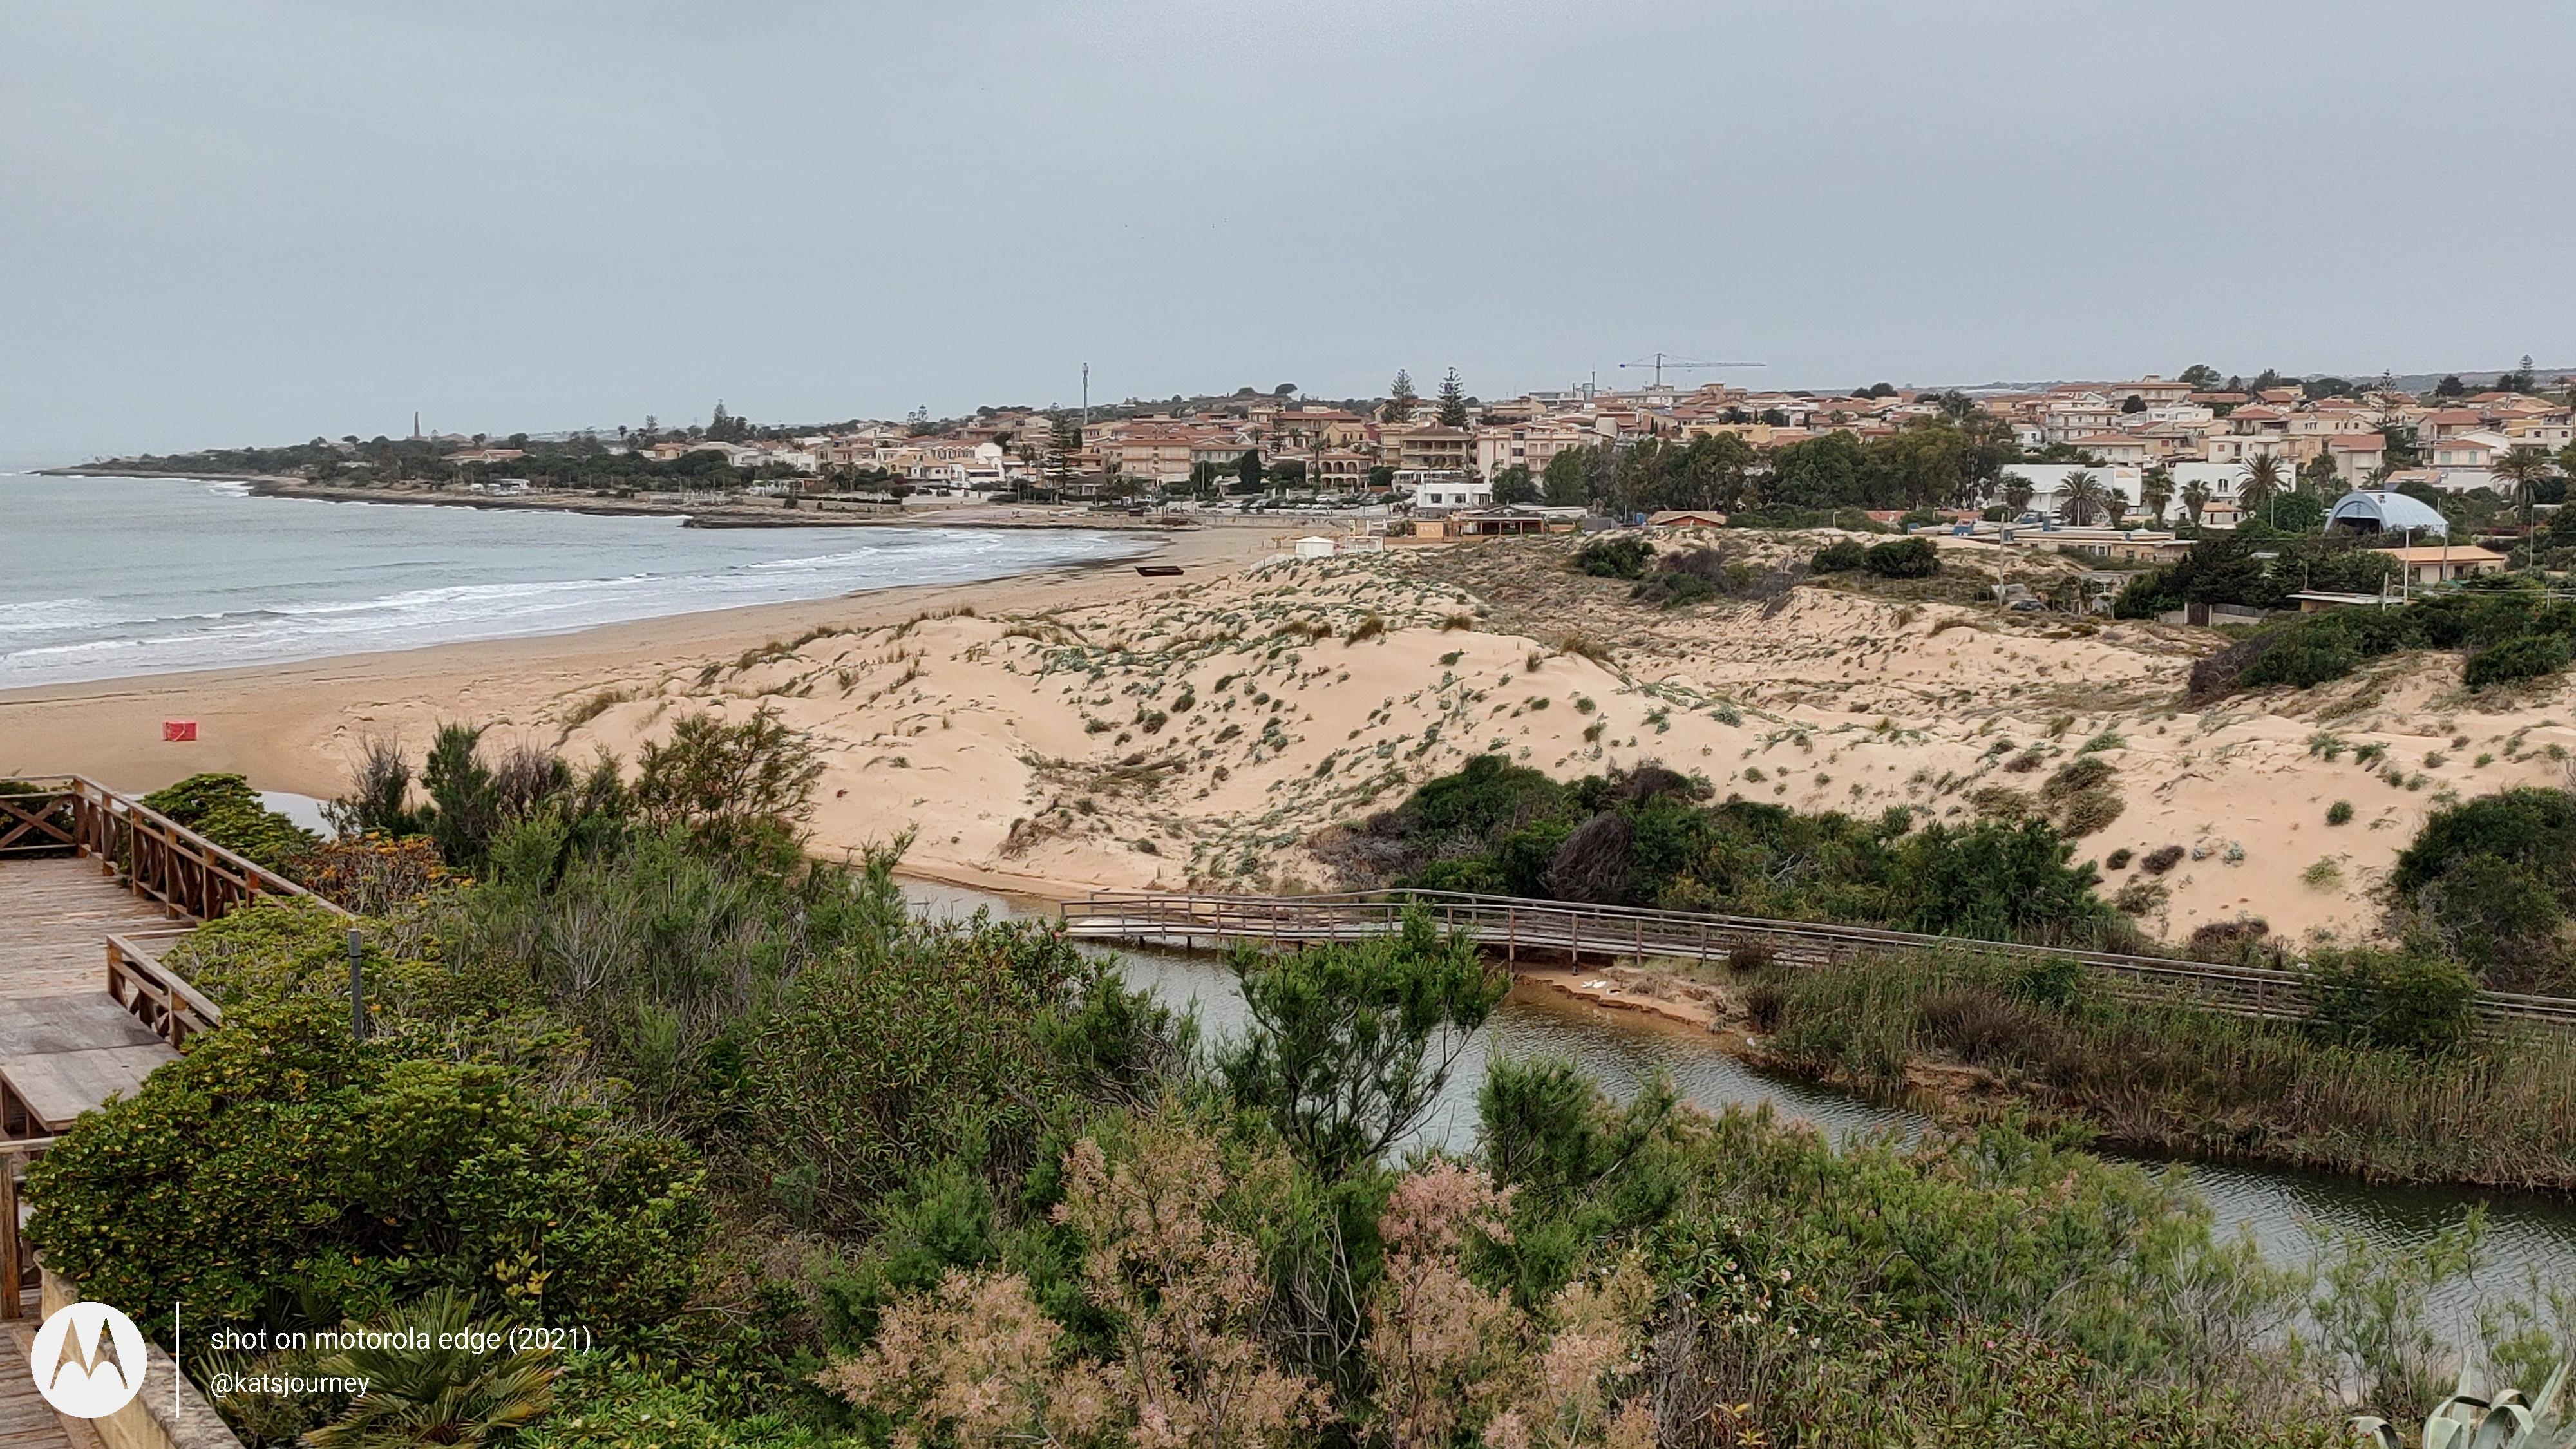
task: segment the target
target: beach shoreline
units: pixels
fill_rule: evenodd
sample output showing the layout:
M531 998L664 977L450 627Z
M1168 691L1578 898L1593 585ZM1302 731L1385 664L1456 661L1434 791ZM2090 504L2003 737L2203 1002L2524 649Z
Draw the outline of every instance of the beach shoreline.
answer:
M1144 532L1194 526L1199 520L1118 512L1102 513L1078 505L949 503L913 508L895 515L746 504L688 505L552 491L525 495L453 494L440 489L321 484L289 475L196 470L158 474L105 465L78 465L34 470L27 476L243 484L254 497L391 506L462 508L494 512L547 512L603 517L677 518L683 527L708 529L825 528L904 528L1073 529Z
M1234 570L1271 552L1272 526L1223 523L1187 530L1134 530L1150 548L1125 558L1064 563L981 581L896 586L812 599L678 613L562 631L262 664L155 673L0 690L0 775L85 774L119 790L148 791L202 770L237 771L264 788L329 798L343 792L356 743L371 735L415 732L424 721L495 719L524 723L548 703L619 676L730 657L815 630L877 627L921 614L1040 609L1107 602L1173 584L1136 574L1139 562L1181 566L1193 577ZM198 736L193 743L165 743L163 721L194 720Z

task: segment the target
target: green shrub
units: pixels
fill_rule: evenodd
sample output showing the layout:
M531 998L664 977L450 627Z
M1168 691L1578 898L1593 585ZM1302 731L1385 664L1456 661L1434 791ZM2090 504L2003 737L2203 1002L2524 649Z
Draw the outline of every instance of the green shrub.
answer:
M384 1044L352 1042L344 1005L308 1000L240 1010L134 1092L80 1118L29 1171L30 1235L49 1263L104 1301L157 1307L182 1302L193 1321L306 1326L377 1316L438 1287L455 1287L528 1318L647 1337L687 1300L708 1218L694 1156L681 1144L616 1128L597 1109L567 1105L503 1067L402 1057Z
M2442 948L2470 964L2499 989L2524 989L2567 974L2562 929L2576 904L2576 797L2559 790L2521 787L2435 810L2413 842L2399 855L2389 885L2395 900L2413 912Z
M1593 576L1629 580L1641 580L1654 555L1653 545L1644 537L1633 534L1600 535L1587 541L1575 553L1572 566L1578 572Z
M1925 578L1937 575L1940 570L1937 547L1927 538L1911 537L1870 546L1863 554L1862 568L1874 576L1895 579Z
M1996 938L2126 938L2127 927L2090 891L2099 878L2090 864L2076 865L2065 836L2050 822L1913 831L1907 811L1865 821L1836 812L1806 813L1743 798L1705 804L1708 785L1655 764L1560 785L1534 770L1489 755L1421 786L1407 803L1370 820L1366 840L1353 843L1353 867L1399 885L1488 891L1615 904L1881 925ZM2118 812L2119 797L2097 786L2065 801L2077 824L2096 829ZM1747 782L1767 777L1758 767L1748 767Z
M322 843L319 835L295 825L288 817L268 809L243 775L227 773L198 773L143 797L142 803L223 847L281 874L293 875Z
M2318 951L2308 968L2316 996L2310 1024L2331 1038L2350 1043L2429 1053L2447 1048L2462 1040L2472 1025L2477 982L2457 963L2372 948Z
M2347 824L2353 819L2355 811L2351 802L2347 800L2337 800L2330 805L2326 813L2326 824L2337 827Z
M2010 984L2010 994L2021 1000L2062 1009L2073 1004L2082 985L2084 969L2079 962L2067 957L2049 957L2022 966Z
M2464 684L2472 689L2546 676L2565 669L2576 649L2564 635L2535 635L2509 640L2470 656L2464 670Z
M1809 567L1812 573L1846 572L1861 569L1864 564L1865 546L1855 540L1842 539L1827 545L1812 556Z

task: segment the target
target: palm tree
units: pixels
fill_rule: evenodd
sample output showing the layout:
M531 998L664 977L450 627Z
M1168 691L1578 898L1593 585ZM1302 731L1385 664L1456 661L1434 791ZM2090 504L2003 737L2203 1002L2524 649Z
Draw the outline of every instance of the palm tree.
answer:
M2261 509L2283 490L2280 460L2268 453L2247 460L2245 475L2239 486L2239 503L2242 514L2248 516Z
M2141 502L2151 515L2155 526L2162 527L2165 510L2173 496L2172 474L2169 468L2159 465L2146 470L2141 484Z
M2492 464L2492 472L2511 486L2511 492L2519 501L2526 556L2530 553L2530 512L2536 485L2556 472L2554 460L2546 450L2538 446L2522 445L2514 447L2503 457Z
M2088 523L2095 511L2106 507L2104 488L2097 476L2088 469L2079 469L2066 477L2061 484L2061 517L2079 527Z
M2018 520L2027 509L2034 492L2032 485L2027 479L2016 473L2006 473L1999 491L2009 519Z
M2196 480L2183 487L2180 493L2180 500L2194 529L2199 528L2202 511L2212 499L2212 493L2207 484Z
M324 1362L327 1373L366 1379L371 1388L340 1420L311 1432L310 1441L320 1449L405 1449L415 1445L492 1445L544 1415L553 1405L552 1384L557 1371L552 1353L535 1349L477 1354L466 1347L437 1347L442 1337L476 1328L471 1297L439 1288L397 1316L395 1327L423 1329L431 1346L347 1349Z

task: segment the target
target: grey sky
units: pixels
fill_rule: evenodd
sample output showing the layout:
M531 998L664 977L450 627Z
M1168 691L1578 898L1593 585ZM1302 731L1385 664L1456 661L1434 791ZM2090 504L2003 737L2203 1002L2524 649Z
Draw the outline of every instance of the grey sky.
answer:
M1166 3L885 5L13 0L0 44L0 461L405 430L416 407L438 428L492 432L702 416L717 397L761 420L950 412L984 401L1073 402L1086 359L1098 399L1294 381L1325 395L1378 390L1398 365L1425 382L1453 363L1481 395L1562 384L1651 351L1765 359L1780 386L2134 374L2206 359L2223 370L2487 367L2576 357L2566 244L2576 221L2576 146L2561 109L2575 5L1617 4Z

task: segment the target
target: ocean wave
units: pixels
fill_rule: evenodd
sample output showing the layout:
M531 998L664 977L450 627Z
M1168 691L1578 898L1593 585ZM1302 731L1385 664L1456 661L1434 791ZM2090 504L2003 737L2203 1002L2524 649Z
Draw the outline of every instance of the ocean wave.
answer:
M500 571L521 561L515 537L496 550L451 532L441 535L452 551L426 554L405 547L400 567L356 553L298 558L300 577L236 565L172 573L162 613L149 595L108 600L69 595L0 606L0 688L154 672L269 663L490 638L555 633L710 609L811 599L904 585L963 582L1142 551L1138 540L1106 532L1007 533L979 530L919 530L876 534L826 552L778 557L740 557L751 546L790 540L692 539L697 558L673 558L676 568L651 568L667 549L600 548L595 552L626 555L595 574L572 577L419 582L423 574ZM410 586L334 598L334 591L361 580L414 583Z

